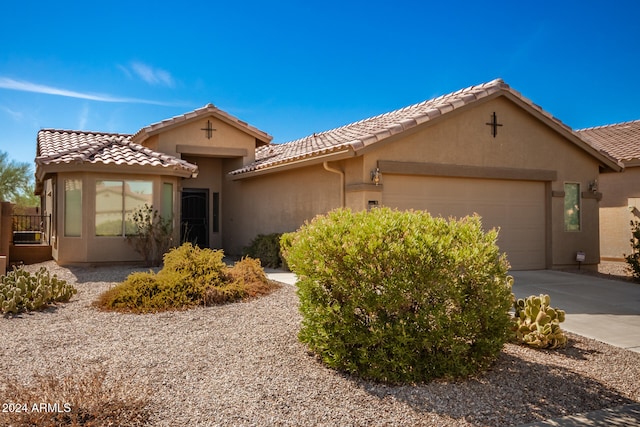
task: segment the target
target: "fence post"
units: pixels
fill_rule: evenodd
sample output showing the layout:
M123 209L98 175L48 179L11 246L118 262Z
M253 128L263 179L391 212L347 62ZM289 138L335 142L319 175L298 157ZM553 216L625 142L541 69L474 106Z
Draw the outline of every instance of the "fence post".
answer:
M9 202L0 202L0 255L3 255L9 257L9 253L10 243L12 240L12 224L13 204Z

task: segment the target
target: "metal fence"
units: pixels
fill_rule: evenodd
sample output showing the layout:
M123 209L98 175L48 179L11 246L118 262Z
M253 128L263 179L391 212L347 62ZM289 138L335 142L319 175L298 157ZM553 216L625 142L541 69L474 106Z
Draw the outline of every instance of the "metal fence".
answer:
M49 242L51 235L51 215L12 215L12 244L40 244Z

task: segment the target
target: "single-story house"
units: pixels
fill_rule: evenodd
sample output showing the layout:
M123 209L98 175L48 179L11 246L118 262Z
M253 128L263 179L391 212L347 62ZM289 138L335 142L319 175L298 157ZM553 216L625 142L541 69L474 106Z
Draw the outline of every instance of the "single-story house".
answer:
M581 137L592 145L604 151L624 165L624 172L620 174L603 174L599 181L599 188L603 195L600 205L600 223L601 259L605 261L624 261L624 256L631 254L631 220L640 220L640 120L584 129L576 131Z
M259 234L293 231L310 218L341 206L359 210L383 206L401 209L426 209L434 215L458 217L475 213L481 214L485 228L500 227L499 245L515 269L542 269L576 265L576 253L585 253L584 266L596 266L599 261L599 201L603 196L596 186L601 173L622 171L622 165L499 79L283 144L272 144L270 135L210 105L146 127L132 135L50 130L39 131L37 141L36 176L45 211L53 214L53 257L60 263L122 262L139 259L125 240L127 214L137 204L150 202L166 217L171 217L182 238L206 246L223 248L227 254L237 254Z

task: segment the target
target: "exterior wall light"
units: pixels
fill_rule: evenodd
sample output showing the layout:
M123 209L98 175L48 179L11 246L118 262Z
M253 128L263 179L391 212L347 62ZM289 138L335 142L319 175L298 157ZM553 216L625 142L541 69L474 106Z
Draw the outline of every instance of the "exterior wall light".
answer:
M371 171L371 181L377 186L380 184L381 180L381 173L378 167L376 167L375 171Z
M596 179L597 180L590 181L588 187L590 192L591 191L594 195L598 190L598 180Z

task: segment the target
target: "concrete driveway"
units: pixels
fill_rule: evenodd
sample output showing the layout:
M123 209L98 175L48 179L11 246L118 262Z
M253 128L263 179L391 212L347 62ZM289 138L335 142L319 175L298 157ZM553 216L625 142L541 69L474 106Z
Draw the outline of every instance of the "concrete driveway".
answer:
M609 280L588 275L546 270L538 271L517 271L511 273L514 278L513 293L519 298L525 298L531 295L548 294L551 298L551 307L566 310L566 321L560 324L563 329L593 339L640 353L640 284Z

